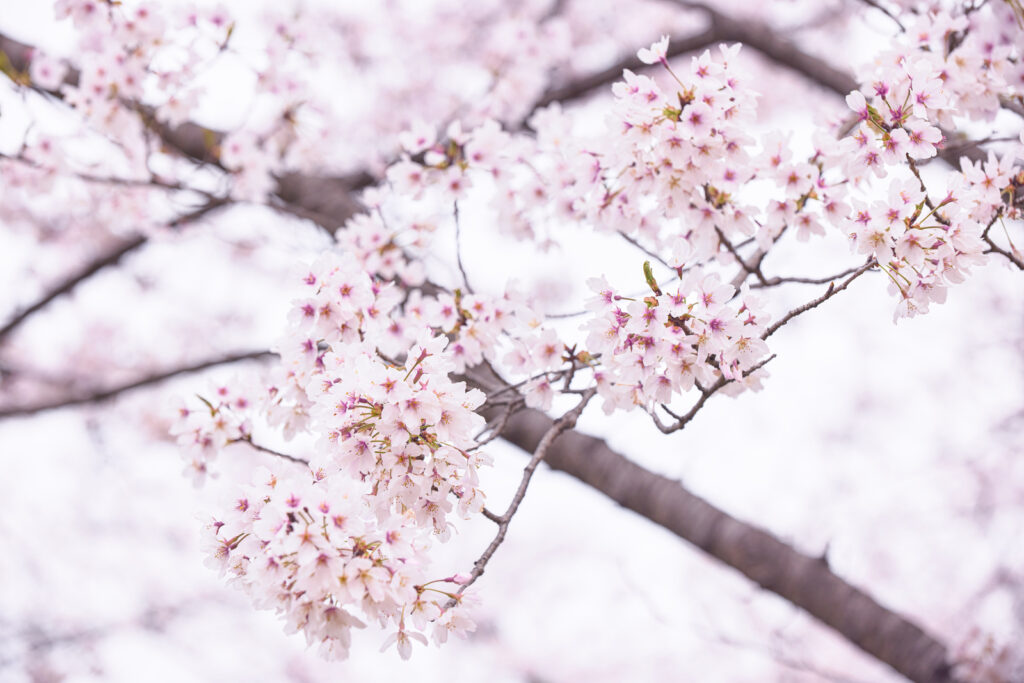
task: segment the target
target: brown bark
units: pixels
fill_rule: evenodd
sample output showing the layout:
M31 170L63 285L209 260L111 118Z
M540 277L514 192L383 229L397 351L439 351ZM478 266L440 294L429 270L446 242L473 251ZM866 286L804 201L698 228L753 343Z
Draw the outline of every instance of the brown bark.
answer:
M551 468L568 474L599 491L622 506L658 524L810 614L856 646L909 679L921 683L951 683L955 680L951 672L946 646L911 621L884 606L831 571L825 560L801 553L763 529L737 519L684 488L681 483L649 471L610 449L603 440L569 431L550 447L545 460ZM502 437L531 454L554 422L538 411L526 410L511 418Z

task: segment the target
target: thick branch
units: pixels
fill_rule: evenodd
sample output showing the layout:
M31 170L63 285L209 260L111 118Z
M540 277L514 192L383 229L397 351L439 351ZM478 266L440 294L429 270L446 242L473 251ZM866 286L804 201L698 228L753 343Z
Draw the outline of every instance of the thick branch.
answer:
M871 597L837 577L822 560L799 553L770 534L734 518L686 490L679 483L649 472L610 450L602 441L570 432L549 446L546 459L553 468L566 472L623 505L680 536L831 627L859 647L915 681L952 681L945 647L910 621L878 604ZM693 51L722 42L743 42L780 64L843 96L858 85L850 76L797 49L759 24L736 22L711 10L711 27L700 34L673 39L672 54ZM308 206L308 202L347 193L349 186L332 179L297 175L281 178L278 193L282 200L306 210L314 220L341 224L347 216L344 209L331 206ZM525 411L510 419L504 437L529 452L536 452L545 434L550 433L554 422L537 411ZM537 106L577 98L620 78L622 69L639 67L634 56L610 68L548 92ZM122 392L161 381L182 372L201 370L216 362L155 376L124 386L56 404L0 413L4 417L106 399ZM184 150L190 148L191 142L174 142ZM292 182L292 193L282 188ZM206 153L205 133L201 155ZM165 133L165 142L174 136Z
M550 447L545 461L555 470L563 471L599 491L611 499L668 530L748 577L752 581L799 607L872 656L908 678L921 683L952 683L946 647L911 621L878 603L870 596L833 573L824 560L800 553L768 532L737 519L687 490L678 482L650 472L608 448L604 441L570 431ZM544 435L552 428L552 420L536 410L527 410L512 418L503 436L527 452L534 452Z
M224 135L191 122L187 122L175 127L170 127L157 121L153 108L137 103L131 103L133 108L138 112L147 128L155 132L168 147L185 156L204 163L214 161L212 154L212 146L218 146ZM19 72L28 72L34 50L32 46L22 43L4 35L0 35L0 52L6 55L12 68ZM80 77L80 71L72 65L64 76L64 85L77 87ZM44 90L34 86L35 90L57 98L64 97L59 90Z

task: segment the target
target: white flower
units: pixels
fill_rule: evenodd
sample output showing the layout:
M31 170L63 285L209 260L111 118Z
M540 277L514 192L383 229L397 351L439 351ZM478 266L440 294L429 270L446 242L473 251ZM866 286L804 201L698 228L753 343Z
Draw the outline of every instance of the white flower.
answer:
M641 48L637 53L638 58L643 62L647 64L653 64L659 62L664 61L666 57L669 39L669 35L663 35L661 39L651 45L650 48Z
M414 632L408 632L402 629L387 638L381 648L382 652L388 648L391 644L396 643L398 651L402 659L408 660L411 656L412 648L411 640L414 639L426 646L427 640L423 634Z

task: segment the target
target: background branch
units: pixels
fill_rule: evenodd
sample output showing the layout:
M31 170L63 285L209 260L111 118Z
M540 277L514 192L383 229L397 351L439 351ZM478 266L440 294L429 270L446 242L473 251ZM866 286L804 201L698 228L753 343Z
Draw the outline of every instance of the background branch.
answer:
M118 264L124 256L139 249L148 242L149 238L141 233L122 241L111 249L69 276L45 292L36 300L16 313L0 330L0 342L32 315L45 307L50 303L61 296L69 293L80 284L108 267ZM177 228L200 219L229 203L228 199L213 198L198 208L175 219L166 225L171 228Z
M78 406L97 403L112 399L126 392L160 383L180 375L197 372L219 366L247 360L268 359L277 355L268 351L249 351L226 355L148 375L134 381L69 397L64 397L46 402L0 409L0 419L27 416L67 407Z

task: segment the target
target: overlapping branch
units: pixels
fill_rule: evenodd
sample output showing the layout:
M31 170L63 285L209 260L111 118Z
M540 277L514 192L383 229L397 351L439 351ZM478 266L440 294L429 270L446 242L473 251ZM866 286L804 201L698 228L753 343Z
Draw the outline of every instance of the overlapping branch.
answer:
M674 423L667 425L661 422L655 413L651 411L651 416L657 428L664 434L670 434L683 429L692 421L710 398L736 380L730 379L722 375L713 384L700 390L700 395L689 410L683 415L676 414L663 404L661 406L668 414L676 420ZM762 368L777 356L773 354L743 372L743 378Z
M762 339L766 339L794 318L820 305L837 294L845 290L852 282L877 265L874 259L869 259L867 263L857 269L838 286L831 283L824 294L790 311L784 315L763 333Z
M117 263L126 255L138 249L148 241L144 235L138 235L123 240L114 247L46 291L33 302L17 311L0 329L0 342L4 339L33 314L42 309L59 297L72 291L77 285L91 277L98 272Z
M808 54L767 26L754 21L737 21L703 3L673 0L676 4L703 12L709 20L709 27L696 34L676 36L670 41L669 56L677 56L727 42L740 42L754 49L771 61L802 76L811 82L842 96L857 88L857 81L847 73L829 65L819 57ZM294 173L283 174L278 179L271 205L286 207L293 213L334 231L361 208L353 193L374 183L374 177L364 170L342 176L325 176ZM151 108L136 103L134 107L158 135L166 147L186 157L205 163L217 163L210 158L211 143L215 148L224 134L190 122L172 128L158 122ZM565 103L585 96L618 80L624 69L638 69L645 66L635 55L631 55L601 71L572 79L567 83L549 88L534 106L534 110L556 102ZM0 51L6 54L13 69L27 72L33 47L0 34ZM952 165L963 155L975 161L982 157L977 147L955 146L939 152ZM79 73L71 68L64 82L73 85L78 82ZM45 301L18 314L23 319L49 302ZM100 259L100 269L117 262L119 256L110 260ZM992 250L1014 261L1013 256L993 245ZM1014 111L1019 110L1015 102L1007 100L1003 105ZM8 331L9 323L0 332L0 340ZM53 91L48 94L59 97L61 93Z

